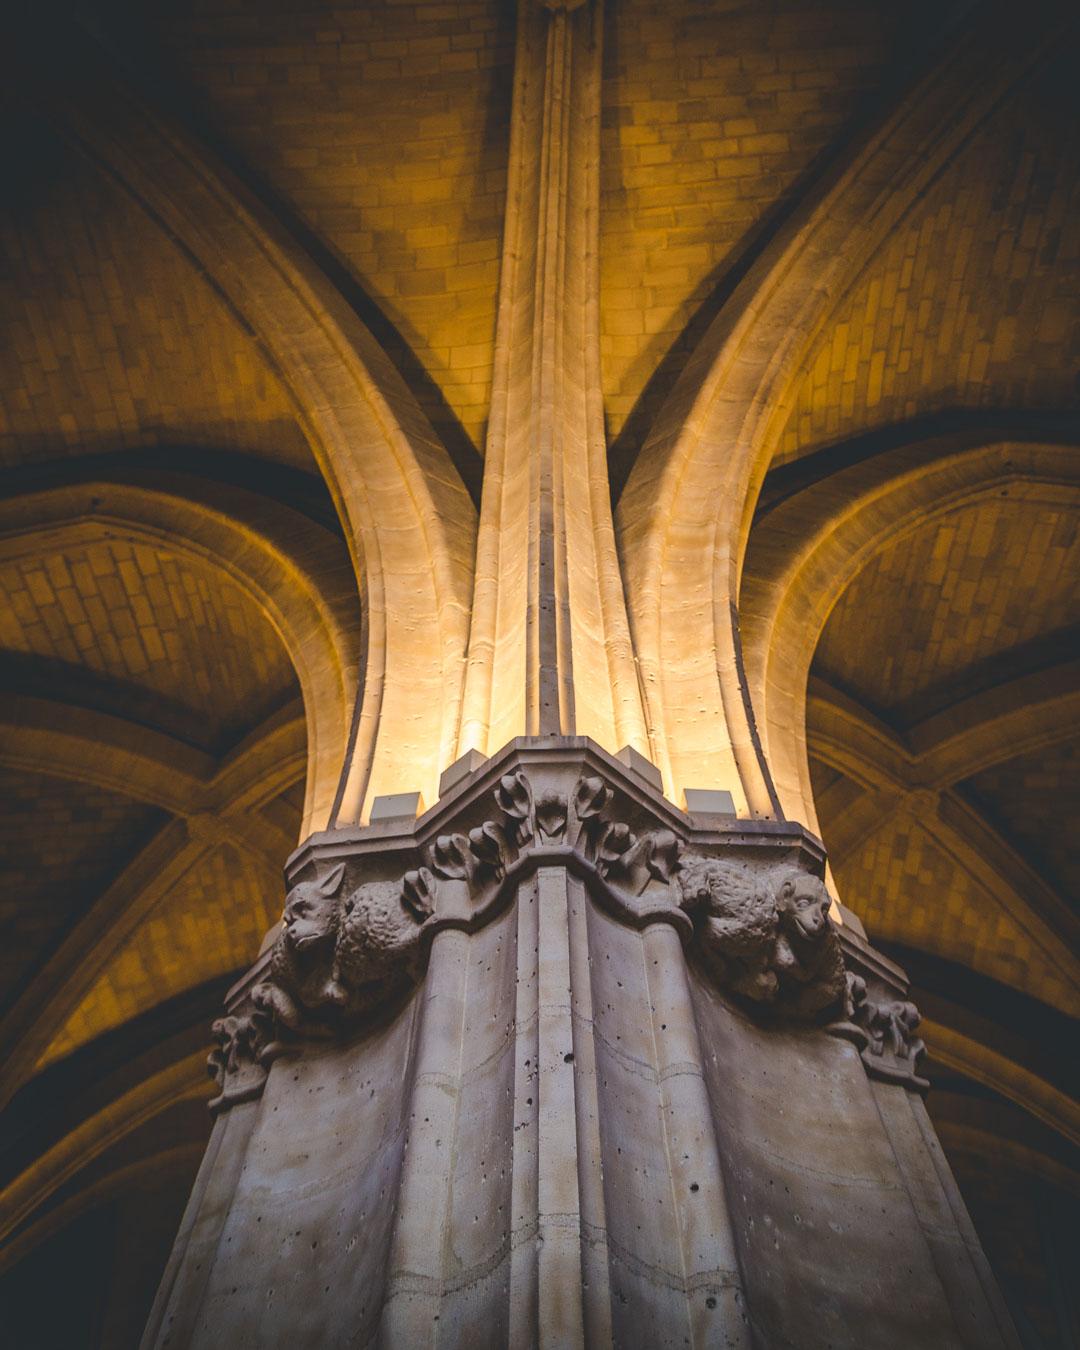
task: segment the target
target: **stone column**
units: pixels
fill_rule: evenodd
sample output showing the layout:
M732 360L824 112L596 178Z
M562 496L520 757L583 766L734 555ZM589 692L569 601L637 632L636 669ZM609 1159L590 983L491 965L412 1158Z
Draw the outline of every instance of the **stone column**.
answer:
M599 224L601 0L519 0L507 202L497 318L495 362L477 550L476 579L458 752L493 752L517 734L588 734L612 750L627 744L650 753L614 540L600 372L599 311Z
M902 973L829 918L820 844L797 824L684 815L661 796L651 780L581 737L518 739L453 785L422 818L316 834L290 859L284 924L275 942L231 995L211 1064L220 1084L214 1135L145 1337L146 1347L514 1346L971 1347L1016 1344L921 1103L916 1010L905 1000Z

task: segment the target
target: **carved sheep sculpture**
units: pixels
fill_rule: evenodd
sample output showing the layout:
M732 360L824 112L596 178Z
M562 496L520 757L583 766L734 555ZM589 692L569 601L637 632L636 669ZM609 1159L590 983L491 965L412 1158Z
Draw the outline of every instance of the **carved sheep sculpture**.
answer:
M341 864L321 880L300 882L289 892L283 916L283 926L272 953L269 979L252 990L253 1003L291 1031L366 1012L399 990L414 974L419 955L419 927L401 903L401 882L372 882L363 884L346 897L341 894L345 868Z
M830 899L822 881L790 865L758 871L742 864L697 855L684 856L677 878L683 906L697 921L703 954L718 980L734 993L759 1003L776 1004L797 1015L811 1016L837 1003L845 993L844 969L838 938L828 917Z

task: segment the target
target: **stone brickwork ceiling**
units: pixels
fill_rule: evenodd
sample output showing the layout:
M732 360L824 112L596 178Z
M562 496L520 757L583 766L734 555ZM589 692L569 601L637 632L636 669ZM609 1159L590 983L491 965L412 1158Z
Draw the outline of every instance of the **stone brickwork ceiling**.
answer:
M91 989L56 1034L41 1062L42 1066L67 1055L93 1037L113 1029L146 1010L146 991L152 990L156 1000L163 1001L245 963L277 916L273 868L255 869L234 847L225 844L204 855L178 882L106 966Z
M217 571L166 551L109 538L101 542L54 552L39 548L0 567L4 620L0 635L5 651L40 659L41 664L83 667L160 701L184 721L190 739L206 750L232 743L294 695L295 675L284 648L265 618L236 585Z
M1080 393L1063 351L1077 351L1077 239L1071 225L1078 210L1080 137L1077 132L1071 50L1040 68L955 160L839 302L810 358L783 439L779 458L792 458L861 430L943 410L988 408L1075 409Z
M881 86L909 19L887 4L758 7L741 3L685 4L665 10L639 0L609 9L604 97L604 161L601 296L603 374L608 427L618 454L636 430L626 424L643 396L645 404L635 419L638 438L657 411L658 393L648 385L669 386L702 326L702 312L754 242L767 218L787 203L799 182Z
M159 231L147 231L144 216L116 185L31 116L15 137L9 127L0 151L11 210L2 223L4 340L0 361L3 463L10 466L53 457L173 443L249 451L306 469L311 460L288 397L257 345L185 256Z
M209 1130L204 1043L225 991L277 937L285 859L314 832L366 826L378 800L419 792L422 810L452 793L440 776L458 760L473 768L518 735L580 735L653 762L674 820L694 789L726 789L743 820L804 824L824 841L836 914L909 971L928 1049L929 1109L1028 1349L1069 1345L1080 1310L1053 1267L1080 1212L1080 1103L1072 1057L1080 1008L1080 109L1078 21L1064 2L819 0L312 0L88 0L73 8L47 0L16 15L0 64L0 804L0 1320L26 1349L62 1344L135 1345ZM30 1306L56 1263L87 1269L71 1308Z
M472 450L482 452L492 374L496 292L506 180L513 27L507 7L494 0L458 3L345 7L332 3L265 9L239 4L178 6L155 16L155 47L229 146L330 254L383 319L387 347L414 379L421 402L444 437L464 436Z

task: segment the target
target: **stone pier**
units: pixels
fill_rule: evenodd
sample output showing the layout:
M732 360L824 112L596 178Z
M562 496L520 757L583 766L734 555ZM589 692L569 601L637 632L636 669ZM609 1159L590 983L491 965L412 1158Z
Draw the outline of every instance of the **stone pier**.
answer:
M215 1129L146 1333L145 1347L671 1347L961 1347L983 1350L1017 1343L924 1107L917 1011L905 998L904 974L830 913L821 844L798 824L678 811L661 795L640 755L611 756L583 737L519 738L454 783L427 813L313 835L290 859L284 921L215 1024Z

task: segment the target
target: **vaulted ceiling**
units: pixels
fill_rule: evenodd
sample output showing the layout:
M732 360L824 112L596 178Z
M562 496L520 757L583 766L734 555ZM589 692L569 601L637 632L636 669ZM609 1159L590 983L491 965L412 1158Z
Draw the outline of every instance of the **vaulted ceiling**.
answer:
M308 748L347 737L364 616L346 520L367 509L355 482L374 452L356 387L375 390L412 442L448 455L447 500L476 501L490 403L516 24L502 0L282 4L269 0L84 0L27 12L6 55L0 227L0 761L5 942L0 950L0 1183L6 1217L0 1269L46 1270L54 1254L122 1242L148 1178L179 1204L206 1136L202 1045L228 979L250 962L280 906L280 865L306 824L325 817L338 780L313 781ZM982 1197L988 1242L1047 1345L1056 1333L1019 1240L1039 1186L1080 1194L1075 1070L1064 1053L1077 1014L1077 723L1080 166L1077 41L1066 7L785 0L609 0L605 13L599 295L603 397L615 497L694 362L707 362L717 319L747 322L746 357L770 365L761 493L748 532L743 597L791 577L783 619L804 650L805 768L842 901L911 973L928 1021L938 1126L962 1181ZM117 1344L129 1344L157 1271L85 1293ZM770 278L750 310L732 311L757 275ZM345 351L356 379L339 380L332 353ZM29 1316L10 1279L2 1308Z

